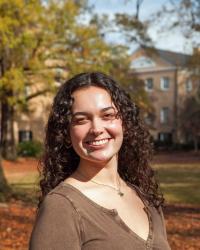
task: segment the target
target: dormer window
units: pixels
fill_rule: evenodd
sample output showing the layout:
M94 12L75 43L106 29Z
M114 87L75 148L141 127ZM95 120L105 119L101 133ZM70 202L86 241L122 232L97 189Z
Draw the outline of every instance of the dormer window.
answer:
M132 61L130 67L130 68L134 69L147 68L151 68L156 66L155 62L151 59L147 57L142 56L142 57L139 58Z

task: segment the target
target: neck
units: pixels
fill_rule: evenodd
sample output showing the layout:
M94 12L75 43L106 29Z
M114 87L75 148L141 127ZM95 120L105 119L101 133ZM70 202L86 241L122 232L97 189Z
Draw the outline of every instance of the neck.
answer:
M83 159L82 158L76 171L76 172L85 177L88 181L92 179L94 179L94 180L105 184L109 184L115 186L117 185L117 174L118 176L117 167L117 159L118 158L114 157L108 162L103 164L99 164L95 162L87 161L86 161Z

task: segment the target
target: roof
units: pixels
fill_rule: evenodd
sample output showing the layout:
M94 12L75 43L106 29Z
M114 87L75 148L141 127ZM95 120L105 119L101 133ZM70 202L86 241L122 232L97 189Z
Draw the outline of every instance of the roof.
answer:
M163 59L171 64L175 65L176 66L185 66L188 62L190 60L191 56L187 54L180 53L164 50L156 49L156 51L162 59Z
M167 62L171 64L171 65L178 66L186 66L186 65L191 58L191 55L175 52L170 51L166 50L157 49L157 48L141 46L141 47L136 50L135 52L139 51L140 49L145 50L146 50L150 57L151 57L152 54L157 55L162 59Z

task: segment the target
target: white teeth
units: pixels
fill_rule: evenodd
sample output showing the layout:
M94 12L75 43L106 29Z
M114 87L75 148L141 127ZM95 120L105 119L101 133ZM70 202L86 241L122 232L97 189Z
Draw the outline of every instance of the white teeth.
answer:
M108 142L108 139L101 139L103 140L94 141L90 141L89 144L92 145L102 145Z

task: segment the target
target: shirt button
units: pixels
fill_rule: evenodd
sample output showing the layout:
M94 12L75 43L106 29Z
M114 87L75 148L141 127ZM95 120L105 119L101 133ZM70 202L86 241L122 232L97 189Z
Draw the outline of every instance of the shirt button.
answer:
M117 215L118 213L116 209L114 209L112 210L113 214Z

